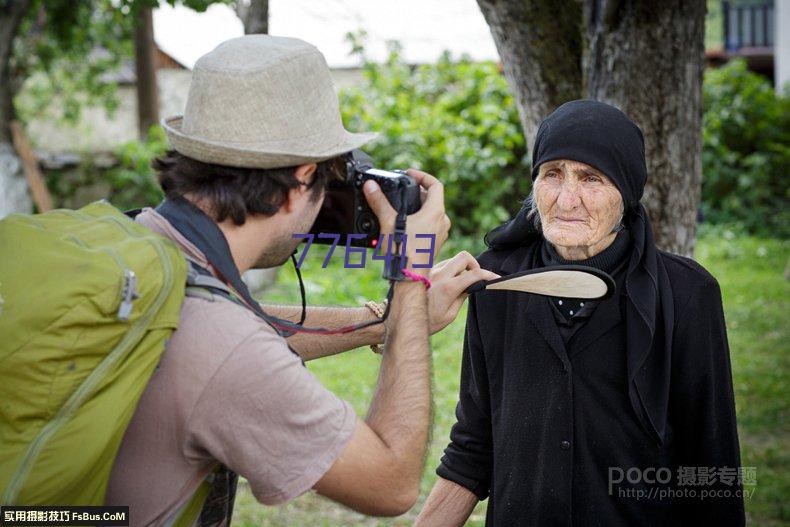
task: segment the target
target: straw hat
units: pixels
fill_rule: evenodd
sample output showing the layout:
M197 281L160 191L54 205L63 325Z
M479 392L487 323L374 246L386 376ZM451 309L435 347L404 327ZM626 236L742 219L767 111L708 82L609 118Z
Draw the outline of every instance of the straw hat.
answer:
M299 39L261 35L247 35L226 41L199 59L195 65L184 115L168 117L162 123L171 145L178 152L203 162L239 167L260 168L276 168L322 161L350 151L375 138L377 133L349 133L342 124L337 98L326 61L317 48Z

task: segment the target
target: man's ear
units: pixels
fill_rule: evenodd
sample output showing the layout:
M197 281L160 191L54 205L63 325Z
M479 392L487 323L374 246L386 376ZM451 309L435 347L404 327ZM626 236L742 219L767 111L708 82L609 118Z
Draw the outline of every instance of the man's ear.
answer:
M297 166L294 170L294 177L301 183L296 187L289 189L287 197L283 205L286 212L292 212L296 204L301 199L307 199L306 192L312 192L312 189L308 189L306 185L310 184L315 176L315 172L318 164L312 163Z

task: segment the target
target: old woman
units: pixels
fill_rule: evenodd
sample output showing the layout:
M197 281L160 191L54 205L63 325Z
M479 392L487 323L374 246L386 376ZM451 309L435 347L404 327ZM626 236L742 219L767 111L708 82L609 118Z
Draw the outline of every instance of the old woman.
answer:
M640 202L647 177L642 131L624 114L608 104L588 100L568 102L542 121L533 150L533 194L514 218L486 235L489 249L477 258L482 267L502 275L540 267L573 263L605 270L616 282L616 294L602 301L545 297L510 291L483 291L470 298L463 350L460 394L450 440L437 471L439 478L418 520L418 525L462 525L478 501L488 498L487 525L503 526L526 525L743 525L744 519L739 452L728 346L719 284L701 265L690 259L656 249L647 212Z

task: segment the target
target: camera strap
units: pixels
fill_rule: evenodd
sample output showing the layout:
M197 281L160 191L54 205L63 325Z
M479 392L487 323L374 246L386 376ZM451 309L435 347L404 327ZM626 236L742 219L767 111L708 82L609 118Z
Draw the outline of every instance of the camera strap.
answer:
M403 270L407 265L408 260L405 254L405 244L403 243L406 235L406 220L407 212L406 195L405 188L401 188L401 194L396 218L393 237L395 245L395 251L391 258L385 259L385 265L382 277L392 282L406 280Z
M220 279L232 288L252 311L271 325L283 337L294 335L280 328L276 323L281 320L264 312L259 303L253 299L236 266L226 239L224 235L215 222L196 206L182 197L165 199L156 209L157 213L164 217L169 223L200 250L218 274Z

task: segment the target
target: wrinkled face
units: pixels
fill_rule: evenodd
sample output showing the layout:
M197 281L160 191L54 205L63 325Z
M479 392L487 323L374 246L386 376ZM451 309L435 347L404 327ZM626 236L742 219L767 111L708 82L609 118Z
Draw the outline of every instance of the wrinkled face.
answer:
M623 209L623 202L619 191L610 179L596 169L584 163L565 159L546 162L540 166L538 175L534 183L534 193L544 236L551 244L567 247L588 247L596 245L606 238L619 223Z

